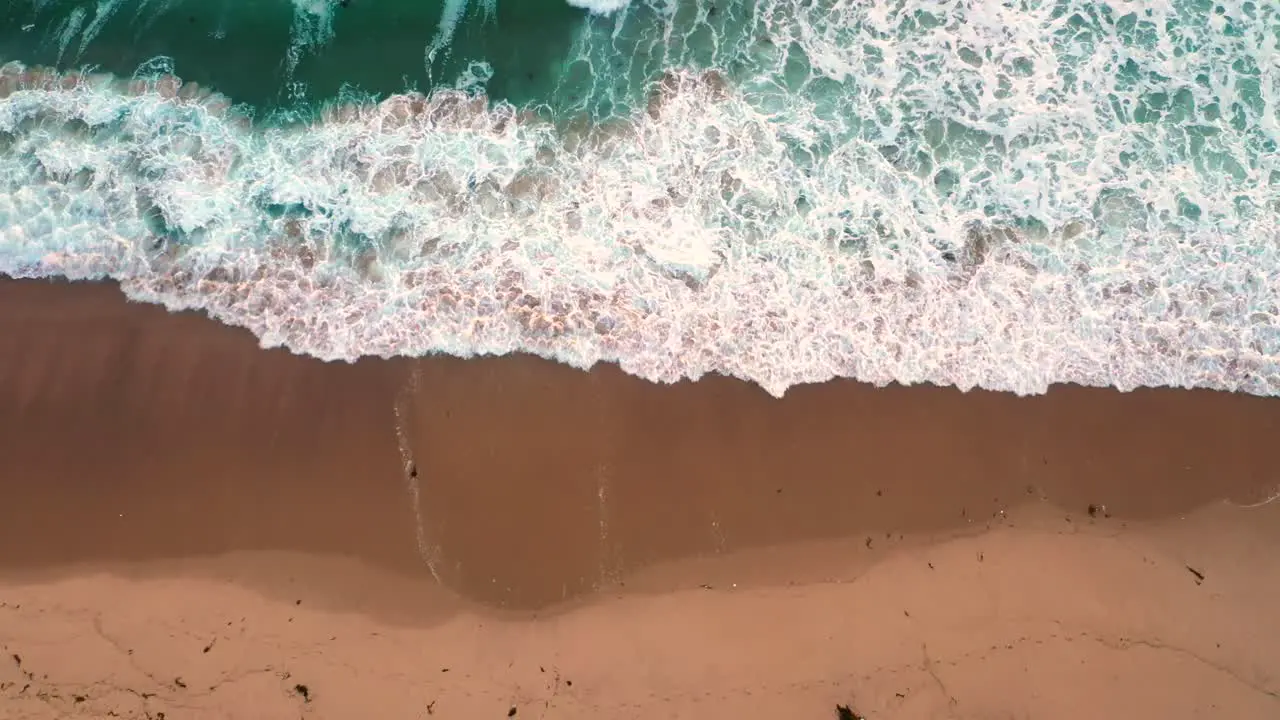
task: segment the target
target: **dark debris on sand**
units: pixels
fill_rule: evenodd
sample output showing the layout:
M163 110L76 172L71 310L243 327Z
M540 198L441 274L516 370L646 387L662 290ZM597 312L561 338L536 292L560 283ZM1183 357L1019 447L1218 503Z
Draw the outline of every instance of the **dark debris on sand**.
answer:
M842 705L836 705L836 716L837 720L866 720L865 717L855 712L850 706Z

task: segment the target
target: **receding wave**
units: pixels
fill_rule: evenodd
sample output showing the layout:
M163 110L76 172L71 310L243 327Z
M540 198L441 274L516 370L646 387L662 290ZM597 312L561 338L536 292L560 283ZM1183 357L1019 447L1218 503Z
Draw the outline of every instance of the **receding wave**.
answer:
M6 65L0 72L0 272L19 277L115 278L133 299L197 309L254 332L264 343L323 358L532 353L580 367L608 360L641 377L665 383L715 372L752 380L772 393L835 376L1035 393L1061 382L1130 388L1166 385L1280 394L1280 13L1274 4L1230 1L1148 3L776 0L719 10L708 1L679 7L635 1L610 17L591 16L573 51L596 80L560 104L491 102L484 93L487 66L476 62L450 87L368 101L336 100L308 120L261 118L156 62L131 78Z

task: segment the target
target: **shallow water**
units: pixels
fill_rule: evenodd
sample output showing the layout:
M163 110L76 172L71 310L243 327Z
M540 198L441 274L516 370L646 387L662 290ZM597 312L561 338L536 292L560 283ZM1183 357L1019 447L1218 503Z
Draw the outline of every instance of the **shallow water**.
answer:
M330 359L394 355L531 352L580 366L613 359L629 372L663 382L715 372L749 378L777 395L793 384L846 375L872 382L925 382L1033 393L1053 384L1200 386L1276 395L1280 381L1280 10L1260 2L855 2L764 0L756 3L635 1L604 15L558 2L445 5L379 0L250 2L43 2L11 5L0 28L0 54L15 60L0 78L0 271L16 276L115 277L134 298L207 312L256 332L263 342Z

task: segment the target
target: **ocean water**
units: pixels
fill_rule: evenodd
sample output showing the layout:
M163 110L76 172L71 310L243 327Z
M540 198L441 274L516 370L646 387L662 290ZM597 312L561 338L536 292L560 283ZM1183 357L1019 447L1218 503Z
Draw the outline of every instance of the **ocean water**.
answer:
M323 358L532 353L580 367L613 360L634 375L665 383L716 372L752 380L771 393L836 376L1034 393L1061 382L1117 387L1180 386L1280 395L1280 6L1268 0L742 0L10 0L0 17L0 216L0 272L15 277L114 278L133 299L192 309L252 330L264 343Z

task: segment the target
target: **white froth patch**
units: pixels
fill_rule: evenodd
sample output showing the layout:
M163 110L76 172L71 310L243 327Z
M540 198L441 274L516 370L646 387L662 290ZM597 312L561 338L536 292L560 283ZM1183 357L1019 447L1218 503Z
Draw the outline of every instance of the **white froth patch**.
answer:
M571 6L587 10L592 13L601 15L610 14L621 10L625 8L629 5L631 0L565 0Z
M1185 23L1190 40L1257 63L1261 112L1211 53L1174 55L1172 41L1126 46L1116 23L1090 23L1087 44L1054 8L912 3L899 10L867 2L763 7L769 44L745 32L741 50L756 69L736 76L673 70L657 81L641 113L602 125L575 123L559 130L527 113L459 91L397 96L371 108L331 108L316 126L254 130L236 122L223 106L180 89L74 82L22 67L0 70L0 270L18 276L115 277L131 296L179 308L196 307L255 332L263 342L330 359L446 352L463 356L527 351L584 368L606 359L643 378L668 382L715 372L751 379L773 393L835 376L1036 393L1057 382L1134 387L1166 385L1280 394L1280 160L1265 148L1280 81L1257 16L1231 33ZM1160 94L1161 119L1137 119L1142 103ZM1153 5L1150 21L1158 40L1170 7ZM787 54L794 43L806 50L807 68ZM1137 66L1130 79L1115 70L1128 59Z

